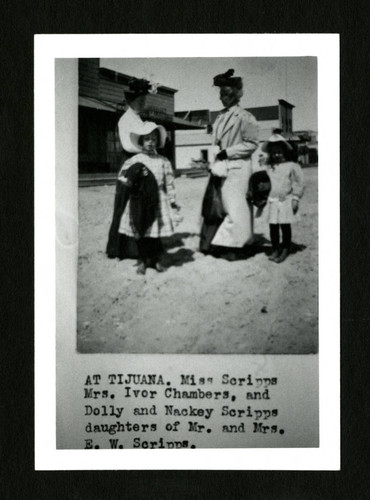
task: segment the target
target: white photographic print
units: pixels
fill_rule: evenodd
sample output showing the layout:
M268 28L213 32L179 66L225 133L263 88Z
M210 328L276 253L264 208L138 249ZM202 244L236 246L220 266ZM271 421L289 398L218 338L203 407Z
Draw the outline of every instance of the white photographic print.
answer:
M85 468L338 469L339 389L339 250L334 249L339 237L338 39L336 35L119 35L98 36L39 36L35 43L36 177L36 455L38 468L81 468L82 456ZM56 408L40 395L41 388L55 394ZM41 148L41 136L50 146ZM47 180L56 188L45 190ZM55 226L49 215L55 210Z

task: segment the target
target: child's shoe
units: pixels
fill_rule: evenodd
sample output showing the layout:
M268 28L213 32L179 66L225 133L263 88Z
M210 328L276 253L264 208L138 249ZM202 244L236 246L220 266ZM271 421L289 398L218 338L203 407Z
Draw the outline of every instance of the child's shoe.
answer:
M274 261L278 258L280 254L280 250L278 249L274 249L272 253L268 258L270 261Z
M281 253L278 257L274 259L274 262L279 263L283 262L288 257L289 253L289 249L285 248L284 248Z
M136 273L141 275L145 275L146 271L146 267L145 263L141 261L141 262L138 263Z
M166 267L162 264L160 262L156 262L155 267L155 268L157 271L158 272L163 272L167 271L167 267Z

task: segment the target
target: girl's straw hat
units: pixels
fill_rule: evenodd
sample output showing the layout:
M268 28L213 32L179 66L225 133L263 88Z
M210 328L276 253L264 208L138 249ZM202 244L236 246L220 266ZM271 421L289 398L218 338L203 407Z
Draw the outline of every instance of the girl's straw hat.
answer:
M139 143L139 138L149 134L155 130L158 130L159 134L159 142L157 146L159 148L163 148L165 144L167 137L166 129L162 125L158 125L153 122L143 122L142 126L135 128L135 132L129 132L129 142L131 142L132 150L136 150L138 152L142 152L142 147Z
M277 133L274 133L263 145L261 149L263 150L261 151L268 153L269 151L269 146L270 144L280 142L278 143L283 143L288 150L288 151L292 151L293 149L292 147L283 136Z

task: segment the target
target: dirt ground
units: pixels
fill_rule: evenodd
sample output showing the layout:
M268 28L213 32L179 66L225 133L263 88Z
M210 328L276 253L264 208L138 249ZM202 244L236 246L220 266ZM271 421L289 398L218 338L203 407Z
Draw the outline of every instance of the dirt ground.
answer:
M248 259L230 262L201 254L198 250L200 223L200 206L208 178L176 178L177 198L182 208L183 222L178 226L176 235L166 241L168 271L160 274L149 268L145 276L136 275L135 260L120 261L106 258L105 249L112 215L115 187L111 186L79 188L79 225L78 303L77 348L80 353L164 353L215 354L219 353L240 354L264 353L271 354L302 354L318 352L318 237L317 168L305 168L304 172L306 189L300 204L300 220L293 227L293 252L284 263L277 264L268 260L266 254L270 247L267 223L264 216L255 219L256 243L253 256Z

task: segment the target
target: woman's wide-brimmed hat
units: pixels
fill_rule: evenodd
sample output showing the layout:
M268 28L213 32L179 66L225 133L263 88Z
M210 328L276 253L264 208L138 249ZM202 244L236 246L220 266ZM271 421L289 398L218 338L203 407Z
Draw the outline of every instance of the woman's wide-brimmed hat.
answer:
M292 151L294 149L293 148L289 143L282 135L278 133L274 133L263 145L261 149L263 150L261 151L268 153L270 145L274 144L275 143L280 143L284 145L288 151Z
M234 87L240 89L242 88L242 78L240 77L234 77L234 69L229 69L228 71L222 74L219 74L215 76L213 80L214 86L221 87L226 86L230 87Z
M142 152L142 147L139 143L139 138L149 134L155 130L158 130L159 134L159 142L157 146L159 148L163 148L166 142L167 136L166 129L162 125L158 125L153 122L143 122L142 126L136 127L135 131L129 132L127 139L131 143L131 147L130 151Z

